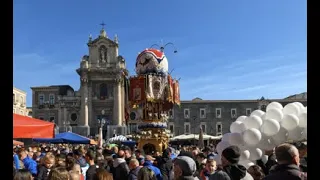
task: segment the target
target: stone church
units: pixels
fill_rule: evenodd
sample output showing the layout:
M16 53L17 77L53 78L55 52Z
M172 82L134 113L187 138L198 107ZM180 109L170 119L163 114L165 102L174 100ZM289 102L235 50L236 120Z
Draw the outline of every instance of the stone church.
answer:
M82 57L79 68L75 70L79 76L81 85L79 90L74 90L70 85L63 85L45 86L31 87L32 91L32 105L33 117L53 122L56 124L56 131L58 128L60 132L72 131L85 136L97 134L100 126L100 120L104 119L103 131L104 137L110 137L115 130L120 134L124 134L125 112L125 96L124 79L127 75L126 64L124 58L118 54L118 48L119 46L117 36L112 40L108 37L106 32L103 27L98 37L94 39L90 36L87 44L89 50L89 54Z

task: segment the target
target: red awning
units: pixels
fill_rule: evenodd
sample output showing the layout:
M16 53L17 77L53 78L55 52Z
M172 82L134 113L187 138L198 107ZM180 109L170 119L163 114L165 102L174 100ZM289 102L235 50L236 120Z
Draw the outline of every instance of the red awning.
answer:
M53 138L54 136L54 123L52 123L41 120L36 119L29 117L16 114L13 114L13 138Z

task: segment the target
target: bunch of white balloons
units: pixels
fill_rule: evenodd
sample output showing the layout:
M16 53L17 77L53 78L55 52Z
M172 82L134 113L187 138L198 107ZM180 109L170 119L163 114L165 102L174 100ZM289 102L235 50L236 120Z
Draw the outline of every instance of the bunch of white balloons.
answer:
M219 142L216 148L218 153L216 160L220 163L221 154L224 149L232 145L238 146L241 150L240 162L239 163L247 168L255 164L256 160L261 159L265 164L267 160L268 155L264 155L264 151L271 150L278 145L288 141L296 141L307 140L307 107L305 107L299 102L290 103L283 107L279 102L272 102L267 106L266 111L258 110L253 111L250 116L239 116L236 121L231 124L229 133L224 134L221 142Z

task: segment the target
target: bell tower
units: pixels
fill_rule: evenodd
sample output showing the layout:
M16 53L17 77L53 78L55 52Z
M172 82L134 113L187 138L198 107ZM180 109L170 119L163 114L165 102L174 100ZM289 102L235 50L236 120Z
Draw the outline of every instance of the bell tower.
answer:
M102 28L97 38L93 39L91 34L87 43L89 51L89 55L84 55L80 63L80 68L76 69L79 75L81 84L80 88L81 94L81 107L80 126L77 127L77 133L84 135L93 135L97 134L98 127L100 127L99 120L104 119L103 131L106 131L108 125L122 125L124 120L125 95L123 82L124 80L124 72L127 72L124 58L118 54L118 49L119 47L117 34L112 41L108 36L104 28L105 24L102 22Z

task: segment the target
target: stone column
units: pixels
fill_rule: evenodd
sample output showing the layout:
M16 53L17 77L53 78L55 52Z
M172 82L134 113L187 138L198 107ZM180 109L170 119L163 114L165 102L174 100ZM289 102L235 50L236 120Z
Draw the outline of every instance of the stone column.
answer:
M77 128L76 133L77 133L84 136L88 136L90 132L89 126L88 123L89 116L88 111L88 93L88 78L86 73L83 73L81 79L81 109L80 122Z
M113 124L116 125L120 126L122 125L121 112L121 88L120 79L116 79L114 86L114 101L113 118L113 122L114 120Z

